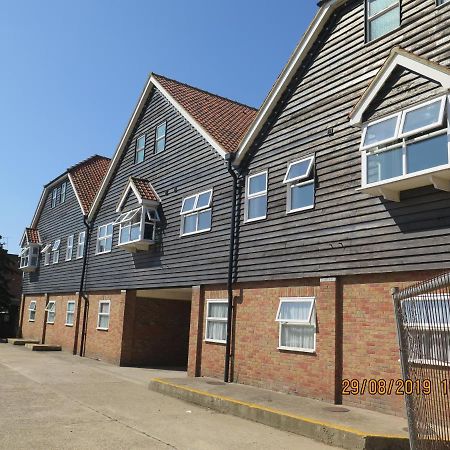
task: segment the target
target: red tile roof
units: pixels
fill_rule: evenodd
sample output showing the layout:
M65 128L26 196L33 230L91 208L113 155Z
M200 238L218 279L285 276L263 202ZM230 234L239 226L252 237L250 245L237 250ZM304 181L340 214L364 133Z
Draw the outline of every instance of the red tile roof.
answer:
M142 199L146 200L150 200L159 201L158 195L157 194L152 187L149 181L141 178L131 177L131 179L139 193Z
M165 77L160 75L153 74L154 77L162 86L227 152L232 152L236 151L245 133L256 116L257 110L251 107L205 91Z
M26 237L29 244L34 243L41 243L39 233L37 229L30 228L26 228Z
M99 155L95 155L87 159L68 169L68 173L70 174L76 190L82 204L83 208L86 213L90 210L94 199L107 173L110 163L110 159Z

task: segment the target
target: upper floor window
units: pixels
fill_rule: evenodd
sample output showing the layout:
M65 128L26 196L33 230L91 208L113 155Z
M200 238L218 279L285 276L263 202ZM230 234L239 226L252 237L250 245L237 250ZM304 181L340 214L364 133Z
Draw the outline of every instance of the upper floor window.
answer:
M65 182L64 181L61 185L60 199L60 203L64 203L66 198L67 183Z
M60 244L61 240L60 239L56 239L58 240L55 240L52 247L53 259L53 264L55 264L59 262L60 250Z
M42 253L44 256L44 265L47 266L50 264L50 260L52 244L46 244L41 251L41 255Z
M442 5L442 4L450 2L450 0L437 0L437 5Z
M82 258L84 256L85 240L86 236L86 232L84 231L83 231L79 233L78 238L77 249L76 256L77 260L78 258Z
M299 161L294 162L289 165L283 182L287 184L287 213L296 212L312 208L314 207L315 185L313 174L314 155Z
M449 167L449 142L447 126L447 119L445 121L447 97L441 97L407 109L385 118L366 124L363 129L361 144L362 156L362 187L391 183L390 189L396 188L393 183L403 179L409 180L407 185L401 186L397 183L402 189L409 189L430 184L429 174ZM439 183L440 177L449 178L441 172L434 182ZM426 179L420 180L420 175L426 175Z
M53 209L56 205L57 204L58 190L57 188L54 188L52 192L51 206Z
M143 161L144 161L145 153L145 135L143 135L136 140L135 160L135 163L139 163Z
M67 189L67 182L65 181L56 187L52 190L51 199L51 207L54 208L57 204L62 203L64 203L66 199Z
M167 122L162 122L164 123L159 124L156 129L155 144L155 153L157 153L161 152L165 149L166 141L166 134Z
M263 219L265 219L267 215L267 199L268 177L268 172L266 171L260 173L248 176L247 179L245 195L245 208L244 217L246 222Z
M39 261L39 244L30 244L25 247L21 249L20 256L20 269L26 272L34 271L38 267Z
M211 207L213 190L209 190L184 198L181 209L181 235L185 235L190 234L207 231L211 230L212 214Z
M69 237L68 235L67 242L65 261L70 261L72 258L73 249L74 235L70 235Z
M113 228L113 223L110 224L99 226L98 231L97 242L97 246L96 253L99 254L110 252L112 248Z
M380 37L400 26L400 0L366 0L366 15L367 19L366 24L366 29L367 41L371 41Z

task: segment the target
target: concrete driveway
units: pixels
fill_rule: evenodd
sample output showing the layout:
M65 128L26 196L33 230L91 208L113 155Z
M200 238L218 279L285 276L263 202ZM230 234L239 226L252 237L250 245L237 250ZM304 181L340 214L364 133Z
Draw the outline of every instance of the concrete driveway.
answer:
M147 387L150 378L159 376L184 377L184 372L165 371L136 368L122 368L64 353L32 352L21 347L0 343L0 449L9 449L206 449L281 449L324 450L333 448L304 438L231 416L224 415L149 391Z

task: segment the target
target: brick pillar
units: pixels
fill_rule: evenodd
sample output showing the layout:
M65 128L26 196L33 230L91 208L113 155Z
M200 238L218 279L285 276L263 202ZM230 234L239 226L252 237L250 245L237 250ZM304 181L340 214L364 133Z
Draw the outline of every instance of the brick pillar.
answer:
M204 292L201 286L193 286L192 289L191 314L189 341L188 364L188 376L194 377L201 375L201 358L203 338L204 307Z
M321 384L323 387L323 393L324 399L333 403L341 403L341 395L342 359L341 355L342 341L342 330L341 303L337 280L333 277L328 278L321 278L319 295L316 301L316 306L318 323L317 346L320 353L321 366Z
M121 294L123 297L123 318L122 341L120 359L120 366L128 366L133 364L133 352L134 340L135 320L136 300L137 302L136 290L122 290Z

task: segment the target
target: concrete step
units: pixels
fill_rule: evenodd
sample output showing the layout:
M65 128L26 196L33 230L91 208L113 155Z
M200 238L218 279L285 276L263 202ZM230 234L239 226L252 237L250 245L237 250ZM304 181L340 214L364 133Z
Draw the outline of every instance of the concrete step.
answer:
M34 351L61 351L61 346L57 345L38 344L34 343L28 343L24 345L26 348L31 350Z
M27 339L13 338L8 338L8 343L14 345L22 345L22 346L26 344L39 344L40 341L38 340Z
M335 407L323 402L232 383L228 384L213 379L188 377L184 379L151 379L148 389L224 413L261 423L285 431L298 434L332 446L355 450L409 450L409 441L407 433L402 429L407 424L403 419L356 408Z

